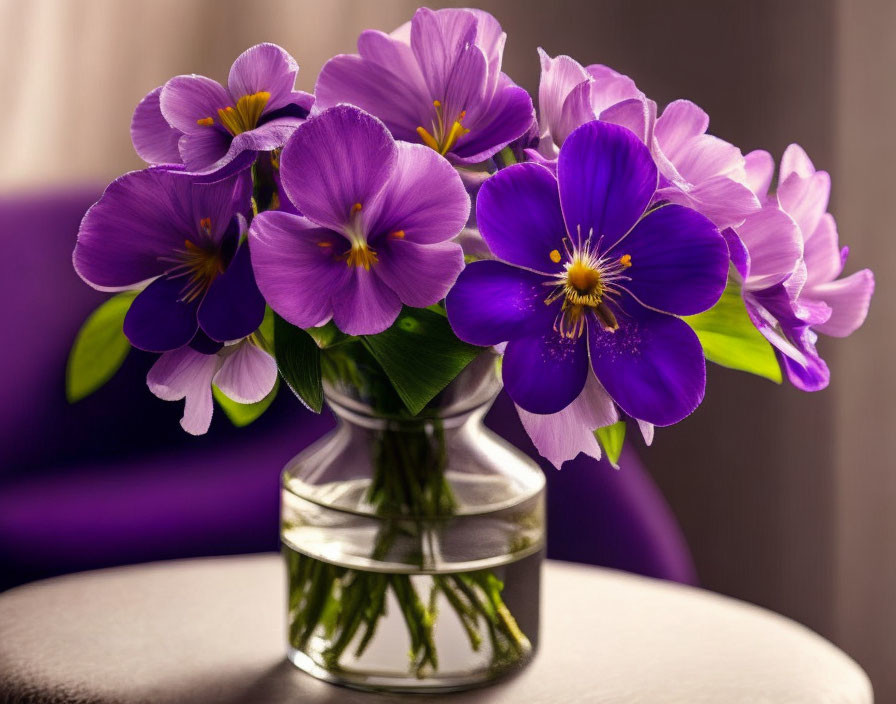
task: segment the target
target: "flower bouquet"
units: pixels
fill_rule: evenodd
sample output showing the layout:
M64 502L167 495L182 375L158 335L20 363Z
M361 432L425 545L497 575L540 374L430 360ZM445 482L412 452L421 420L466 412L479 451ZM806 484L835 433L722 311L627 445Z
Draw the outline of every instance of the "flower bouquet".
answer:
M288 653L294 663L320 678L368 688L438 690L473 686L515 670L530 659L537 643L539 568L544 542L544 478L536 464L483 428L482 417L503 384L539 452L558 468L581 452L616 463L629 426L651 444L655 427L673 425L692 413L705 396L706 360L810 391L826 387L830 372L816 350L817 333L845 337L863 323L875 282L867 269L839 279L847 257L827 208L830 182L797 144L786 149L778 169L767 151L747 153L707 133L708 116L690 101L674 101L661 112L624 74L542 52L537 119L531 97L500 70L505 36L494 17L478 10L421 10L393 33L362 32L357 54L334 56L322 69L313 95L294 90L298 66L287 52L271 43L252 47L235 60L225 85L199 75L176 76L138 104L131 127L135 150L150 166L115 180L83 219L73 257L75 269L89 285L115 294L86 321L69 362L69 396L77 400L112 376L131 346L160 355L146 377L150 391L164 401L186 401L181 426L194 435L208 430L215 403L238 426L262 415L282 383L315 413L327 402L340 421L336 430L296 457L282 473L282 535L289 582Z

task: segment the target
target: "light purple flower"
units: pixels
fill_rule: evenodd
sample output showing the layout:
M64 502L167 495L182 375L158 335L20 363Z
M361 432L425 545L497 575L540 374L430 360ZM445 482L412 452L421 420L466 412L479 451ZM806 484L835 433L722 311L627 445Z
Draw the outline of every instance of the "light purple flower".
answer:
M196 175L154 168L125 175L113 182L82 220L73 257L76 272L89 284L101 290L140 289L125 318L124 331L133 346L147 351L167 352L191 343L200 351L213 352L225 342L240 339L255 331L263 319L265 303L254 281L249 249L240 239L245 230L244 213L248 212L251 184L247 169L223 180L208 183Z
M147 384L152 393L161 399L171 401L185 400L184 414L181 420L182 429L194 435L204 434L209 428L213 412L212 384L216 385L224 395L239 403L247 404L259 402L271 392L276 381L277 367L273 357L262 348L259 340L252 336L234 344L225 346L215 354L204 354L188 346L162 354L147 374Z
M775 348L791 382L799 388L809 391L823 389L829 382L829 370L815 348L818 332L842 338L855 331L865 320L874 288L874 275L867 268L839 280L848 254L848 248L840 249L835 220L827 210L830 191L830 177L825 171L817 171L803 149L794 144L786 150L782 160L776 194L768 194L774 171L774 161L768 153L759 151L747 155L748 181L763 203L763 210L747 218L743 225L726 234L735 266L743 281L743 296L752 321Z
M538 164L519 164L502 170L484 183L477 199L477 220L482 234L498 261L479 261L467 266L446 299L448 318L458 338L484 347L507 341L502 370L506 390L517 405L532 414L553 414L565 409L579 397L592 370L607 393L628 416L659 425L671 425L691 413L702 400L705 383L703 351L692 329L676 316L705 311L719 299L727 278L728 250L716 227L699 213L675 204L648 210L657 188L657 170L646 147L627 129L595 120L573 131L559 152L556 176Z
M337 56L329 60L320 73L315 90L316 110L323 110L342 103L350 103L380 118L398 140L426 144L456 164L470 164L486 160L525 132L535 120L532 103L526 91L514 84L501 70L503 49L506 37L495 18L481 10L461 9L431 10L421 7L410 22L390 34L373 30L363 31L358 40L358 54Z
M299 66L286 51L273 44L259 44L242 53L232 65L226 88L212 79L193 74L174 77L163 86L149 93L136 108L131 127L132 140L137 153L150 164L183 164L190 172L209 173L218 171L244 152L268 151L281 147L307 115L313 104L313 96L293 89Z
M253 262L259 286L270 306L284 318L302 329L320 325L332 318L339 329L352 335L375 334L392 325L403 304L423 308L442 300L464 265L461 246L451 241L465 225L470 210L469 198L458 175L448 162L426 146L395 142L381 121L350 105L329 109L301 126L285 146L281 159L282 188L302 215L280 212L260 213L249 228Z
M652 153L665 183L657 192L658 198L694 208L710 219L721 229L742 223L747 216L760 208L759 200L746 184L745 159L738 148L708 133L709 116L691 101L679 100L668 105L656 122L653 132Z
M679 100L669 104L658 119L656 104L644 96L631 79L605 66L595 65L584 67L566 55L552 58L540 50L542 71L539 92L541 138L537 154L528 152L537 161L556 158L556 152L570 132L581 124L596 119L628 128L649 147L662 179L655 199L684 205L699 211L721 228L742 223L746 216L760 208L759 201L746 183L745 160L739 149L707 133L709 119L705 112L689 101Z
M569 134L580 125L598 119L629 128L644 142L649 144L655 118L656 106L644 96L631 79L606 66L596 64L584 67L569 56L562 55L552 58L540 48L541 74L538 97L539 103L539 154L548 159L556 159L558 151Z

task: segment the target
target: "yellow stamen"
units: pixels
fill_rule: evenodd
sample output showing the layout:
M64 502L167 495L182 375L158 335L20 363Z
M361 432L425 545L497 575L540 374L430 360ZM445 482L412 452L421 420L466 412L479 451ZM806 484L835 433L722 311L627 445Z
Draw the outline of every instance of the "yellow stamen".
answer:
M471 131L463 126L462 122L466 116L466 111L462 110L454 121L446 128L447 122L443 113L443 107L441 101L434 99L433 104L436 114L436 118L432 123L432 132L421 126L416 127L417 133L423 143L444 156L455 146L459 139Z
M403 230L397 230L390 233L389 232L389 237L393 238L394 239L401 239L405 238L406 234Z
M201 118L196 121L197 125L204 126L212 126L214 123L214 117L204 117L206 118Z
M328 241L321 241L317 243L317 246L323 248L328 248L332 247L332 243Z
M366 270L370 270L371 267L378 262L378 257L376 251L371 248L365 243L353 243L352 247L345 255L347 266L362 267Z
M266 91L261 91L250 95L242 96L237 102L235 107L229 106L218 110L218 117L224 127L234 136L255 128L270 97L270 93Z
M185 250L180 254L181 268L189 280L183 292L182 300L186 302L192 302L205 293L218 274L222 273L224 268L222 259L216 250L208 249L199 246L188 240L184 241Z
M350 212L353 215L361 211L362 209L362 205L360 202L356 202L351 208Z
M604 331L609 332L615 332L619 327L617 320L611 309L605 303L601 302L595 309L595 314L598 319L599 320Z
M211 219L207 217L200 220L200 227L207 235L211 236Z
M557 263L561 262L561 255L559 250L555 249L550 252L549 257L552 262Z
M622 266L627 268L632 266L632 259L630 254L626 254L619 258L619 262Z

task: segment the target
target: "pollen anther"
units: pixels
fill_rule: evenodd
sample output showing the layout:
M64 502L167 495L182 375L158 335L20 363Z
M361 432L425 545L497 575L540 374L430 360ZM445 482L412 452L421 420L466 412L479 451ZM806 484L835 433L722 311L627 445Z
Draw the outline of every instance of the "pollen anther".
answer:
M549 257L552 262L557 263L561 262L561 255L559 250L555 249L550 252Z
M196 124L202 126L212 126L214 123L214 117L205 117L203 118L197 119Z

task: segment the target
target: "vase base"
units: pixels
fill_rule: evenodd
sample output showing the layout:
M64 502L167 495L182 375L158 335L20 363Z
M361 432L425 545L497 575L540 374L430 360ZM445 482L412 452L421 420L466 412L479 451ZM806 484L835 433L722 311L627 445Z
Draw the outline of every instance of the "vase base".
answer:
M333 684L361 691L430 694L446 693L470 690L487 686L513 676L527 666L533 658L535 653L534 649L523 658L502 669L465 673L436 674L422 678L416 678L411 675L404 677L382 673L352 671L343 669L335 670L328 669L319 664L307 654L290 646L287 650L287 658L294 666L317 679Z

